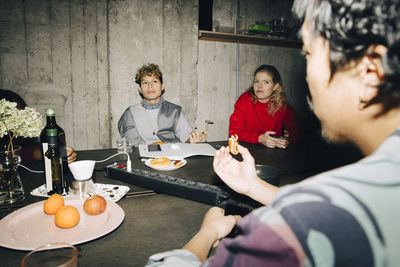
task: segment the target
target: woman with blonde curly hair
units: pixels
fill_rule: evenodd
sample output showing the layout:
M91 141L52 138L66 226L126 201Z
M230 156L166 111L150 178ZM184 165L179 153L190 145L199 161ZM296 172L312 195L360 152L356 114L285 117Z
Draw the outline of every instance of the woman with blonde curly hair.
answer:
M283 88L281 76L275 67L270 65L262 65L255 70L253 85L243 94L239 98L235 104L235 110L230 119L229 135L237 135L239 140L251 143L260 143L271 148L277 147L282 148L286 148L289 144L293 144L298 140L299 128L294 108L288 102Z

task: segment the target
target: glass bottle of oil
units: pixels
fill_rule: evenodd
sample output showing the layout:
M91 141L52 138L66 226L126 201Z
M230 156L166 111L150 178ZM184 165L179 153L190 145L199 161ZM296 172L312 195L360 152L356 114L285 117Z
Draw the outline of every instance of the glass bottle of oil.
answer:
M63 166L62 161L62 157L59 151L57 143L57 129L53 128L53 129L46 129L47 135L48 145L48 149L45 154L45 162L46 184L47 190L49 195L56 193L61 194L65 193L64 190Z

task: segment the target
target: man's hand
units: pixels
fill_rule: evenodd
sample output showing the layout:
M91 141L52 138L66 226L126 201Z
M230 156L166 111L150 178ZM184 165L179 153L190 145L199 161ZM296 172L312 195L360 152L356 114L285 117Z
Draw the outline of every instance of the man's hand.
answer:
M215 154L213 164L214 170L223 181L231 188L237 192L246 195L250 193L251 188L252 184L257 183L259 179L256 172L254 159L246 148L238 144L238 149L241 154L243 158L243 161L239 162L230 155L228 147L221 147Z
M75 161L77 157L77 154L72 147L67 146L67 151L68 163L71 163Z
M218 241L226 236L231 232L233 228L242 217L238 215L232 215L224 216L224 209L217 207L212 207L206 214L204 218L199 232L206 232L210 234L215 234L214 243Z
M196 143L200 142L207 136L208 132L209 131L201 132L201 134L197 128L195 128L195 130L191 133L189 138L189 142L193 144Z
M240 162L233 158L229 153L229 148L225 147L221 147L215 154L213 164L214 170L217 174L230 188L239 193L246 195L259 202L265 205L269 205L279 191L279 187L274 186L264 181L257 176L254 159L246 148L238 144L239 153L242 155L243 161Z
M233 228L242 217L235 215L224 216L224 210L220 208L216 207L212 207L206 214L201 225L200 229L194 237L182 248L190 251L194 254L203 262L206 260L210 250L212 246L220 240L231 232Z

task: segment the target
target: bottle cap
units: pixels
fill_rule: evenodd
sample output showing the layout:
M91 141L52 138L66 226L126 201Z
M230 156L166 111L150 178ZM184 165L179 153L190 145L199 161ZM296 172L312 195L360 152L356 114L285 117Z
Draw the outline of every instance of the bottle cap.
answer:
M57 129L53 128L54 129L47 129L47 136L57 136Z
M45 115L48 116L54 116L55 114L55 110L52 108L49 108L45 109Z

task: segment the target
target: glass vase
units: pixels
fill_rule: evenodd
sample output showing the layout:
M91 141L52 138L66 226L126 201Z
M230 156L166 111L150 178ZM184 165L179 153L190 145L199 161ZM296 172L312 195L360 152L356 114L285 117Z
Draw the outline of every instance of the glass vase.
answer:
M0 205L9 205L20 201L24 199L25 195L23 187L20 176L18 170L21 160L19 153L22 148L18 146L14 146L14 155L11 151L3 150L5 149L0 150Z

